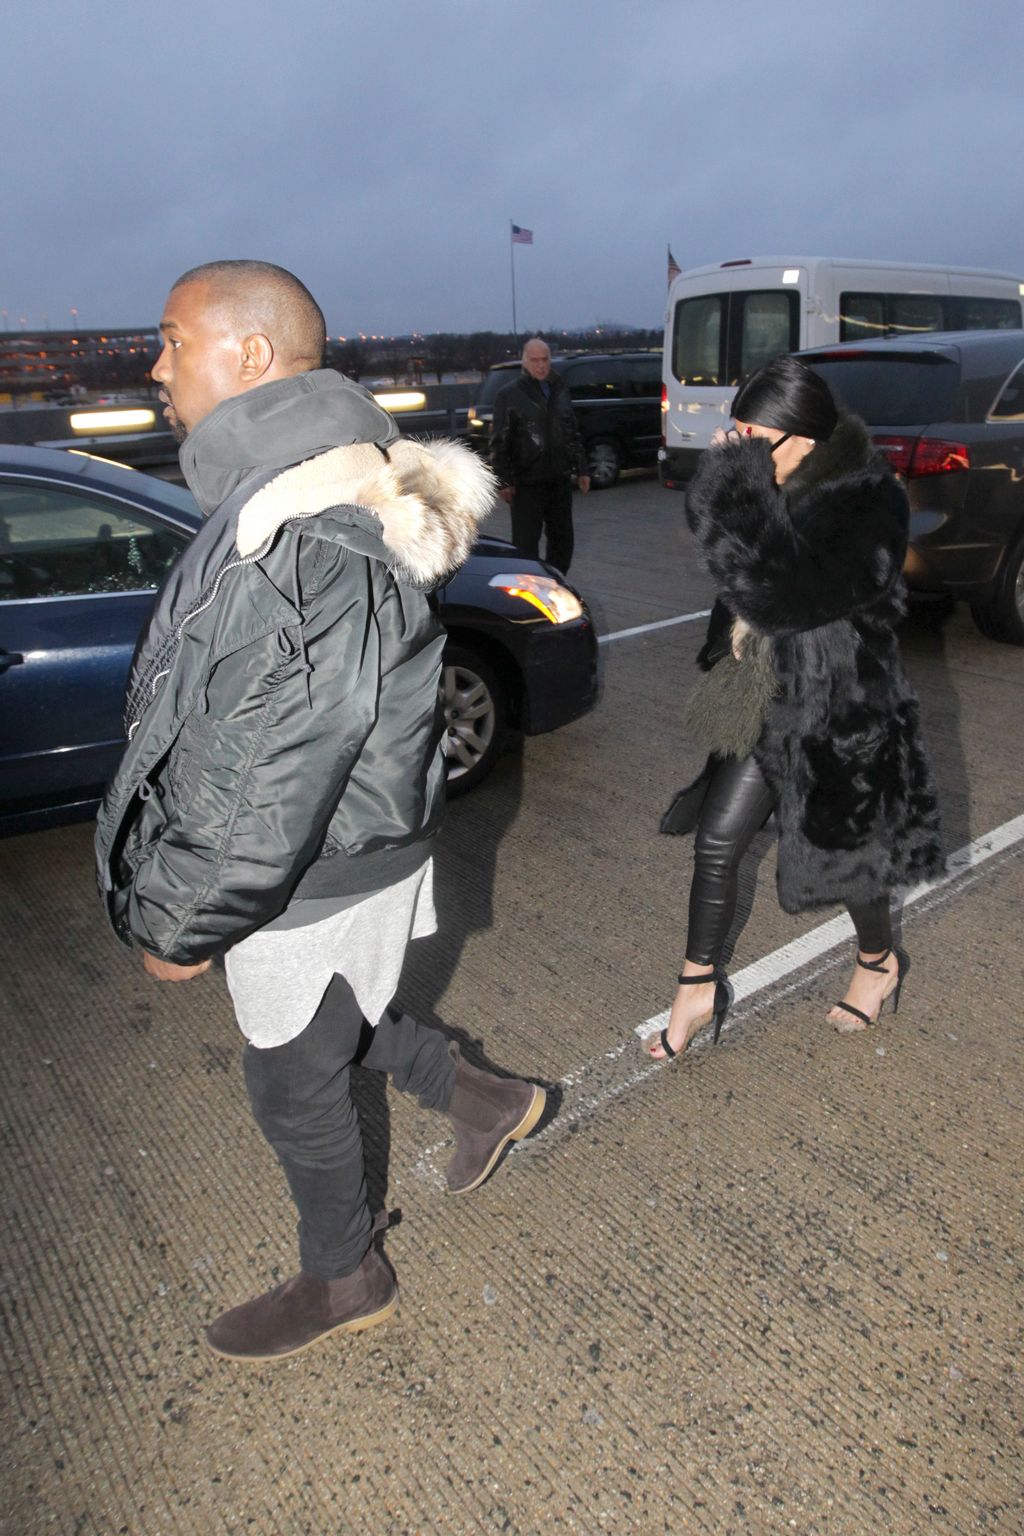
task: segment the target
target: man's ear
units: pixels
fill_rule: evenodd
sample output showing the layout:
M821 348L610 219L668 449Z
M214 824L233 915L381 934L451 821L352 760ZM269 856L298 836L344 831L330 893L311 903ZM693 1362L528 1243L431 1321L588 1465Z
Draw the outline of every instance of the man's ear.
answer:
M244 338L242 345L242 357L241 374L248 384L256 383L266 374L273 364L275 355L273 344L265 334L254 333Z

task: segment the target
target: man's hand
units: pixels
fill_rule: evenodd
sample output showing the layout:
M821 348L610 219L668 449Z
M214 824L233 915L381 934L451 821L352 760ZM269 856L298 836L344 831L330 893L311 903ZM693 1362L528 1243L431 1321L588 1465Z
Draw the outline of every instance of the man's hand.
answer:
M584 494L589 493L591 485L591 477L588 475L579 475L577 481L578 489Z
M498 492L499 498L508 504L512 503L514 495L514 488L510 486L501 486Z
M146 973L158 981L171 982L186 981L203 973L209 969L212 963L209 958L195 965L179 965L152 955L143 951L143 962Z

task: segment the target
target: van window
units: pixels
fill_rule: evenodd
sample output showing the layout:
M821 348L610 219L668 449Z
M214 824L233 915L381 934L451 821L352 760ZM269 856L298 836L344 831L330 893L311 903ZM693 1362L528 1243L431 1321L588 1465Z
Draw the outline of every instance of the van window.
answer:
M723 349L724 334L723 315L727 294L697 296L680 302L676 308L672 355L673 374L681 384L693 386L719 386L725 383Z
M730 346L732 383L737 384L763 365L778 356L795 350L799 345L798 295L794 292L767 290L734 293L730 331L739 335L739 359L733 357L734 347Z
M986 298L954 297L945 300L948 317L947 328L955 330L994 329L1022 329L1021 303L1016 300Z
M810 357L806 359L812 368L825 379L839 404L862 418L873 427L905 426L954 421L960 418L959 401L960 366L950 358L936 354L891 352L841 358L837 353L821 359Z
M941 330L1018 329L1022 327L1021 305L1017 300L959 296L919 295L888 293L843 293L840 297L840 341L861 340L898 333L908 334Z
M914 334L937 331L943 329L943 304L940 296L907 294L890 296L888 303L888 329L893 332Z
M883 295L875 294L841 294L840 340L861 340L886 334L885 299Z

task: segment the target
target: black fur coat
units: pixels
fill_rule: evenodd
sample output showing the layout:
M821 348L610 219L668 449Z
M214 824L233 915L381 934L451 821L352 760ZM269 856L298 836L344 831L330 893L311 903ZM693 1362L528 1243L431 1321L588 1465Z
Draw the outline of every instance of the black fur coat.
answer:
M934 875L942 868L936 801L920 736L917 700L903 669L894 629L904 610L903 567L909 513L905 494L857 419L845 417L828 442L817 445L781 489L775 484L770 449L763 439L746 439L706 452L687 494L687 517L720 595L703 655L705 666L728 647L728 627L734 614L771 639L778 694L772 701L755 755L775 796L779 837L778 882L780 902L788 912L839 901L865 902Z

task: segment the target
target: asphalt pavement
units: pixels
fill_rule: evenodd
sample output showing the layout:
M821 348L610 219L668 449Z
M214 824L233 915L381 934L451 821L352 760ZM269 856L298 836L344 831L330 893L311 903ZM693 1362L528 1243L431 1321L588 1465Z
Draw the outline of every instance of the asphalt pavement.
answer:
M716 1049L703 1037L670 1067L650 1064L639 1036L668 1004L681 958L690 844L656 834L659 812L697 765L681 726L681 706L710 599L673 493L632 475L611 491L577 499L576 581L596 614L602 644L602 695L593 713L557 734L513 743L484 787L452 805L438 858L439 935L412 947L400 999L504 1068L551 1085L552 1113L481 1191L455 1200L444 1192L447 1127L365 1074L357 1084L373 1198L400 1213L385 1242L402 1290L394 1320L274 1366L234 1366L207 1353L201 1331L213 1316L294 1270L294 1216L275 1163L249 1118L239 1064L240 1041L221 976L159 988L106 932L95 895L88 826L1 841L0 1007L4 1045L4 1533L346 1536L635 1532L721 1535L1020 1532L1024 1527L1021 1454L1021 1122L1024 652L983 640L963 610L920 615L903 632L942 800L952 877L904 908L901 937L913 960L900 1012L863 1035L837 1036L823 1014L844 989L853 944L835 942L834 911L788 917L774 901L774 849L765 834L752 854L730 966L743 994Z

